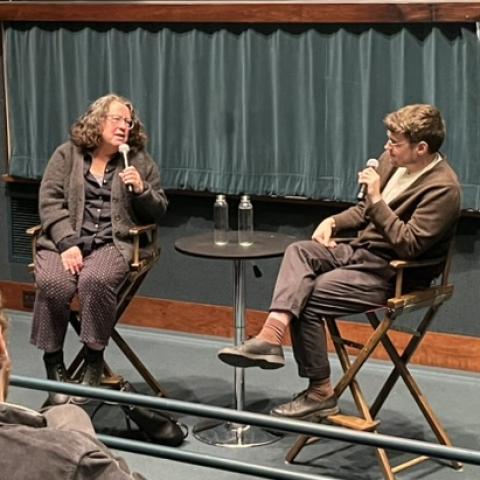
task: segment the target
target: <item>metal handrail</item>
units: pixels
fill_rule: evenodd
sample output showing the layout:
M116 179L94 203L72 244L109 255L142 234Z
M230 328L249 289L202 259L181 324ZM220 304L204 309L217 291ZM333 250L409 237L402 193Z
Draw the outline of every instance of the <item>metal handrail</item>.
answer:
M22 376L12 375L11 380L11 385L35 390L54 391L67 394L93 398L121 404L128 404L223 420L230 421L242 424L254 425L270 429L333 439L341 441L387 449L391 449L449 460L453 460L476 465L480 465L480 451L470 449L440 445L428 442L403 438L382 434L356 431L334 426L274 417L267 415L177 400L147 396L136 393L121 392Z
M143 454L196 465L250 475L259 476L275 480L335 480L334 478L312 474L291 471L219 457L182 450L178 448L164 446L111 436L101 434L97 437L109 447L120 450Z

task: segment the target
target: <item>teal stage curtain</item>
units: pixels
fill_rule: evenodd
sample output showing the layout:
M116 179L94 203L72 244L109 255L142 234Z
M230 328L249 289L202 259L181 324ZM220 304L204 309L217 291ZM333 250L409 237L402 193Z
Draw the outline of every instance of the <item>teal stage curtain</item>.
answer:
M480 42L470 25L350 26L219 26L31 24L5 24L5 55L10 147L9 174L30 178L40 178L47 161L56 146L68 138L68 127L95 98L113 91L133 100L150 136L149 150L160 166L165 187L229 193L293 195L334 200L353 200L358 172L368 158L380 155L386 138L382 119L387 113L409 103L436 103L447 120L448 138L444 148L464 185L464 208L480 208L480 163L477 151L480 144L479 73Z

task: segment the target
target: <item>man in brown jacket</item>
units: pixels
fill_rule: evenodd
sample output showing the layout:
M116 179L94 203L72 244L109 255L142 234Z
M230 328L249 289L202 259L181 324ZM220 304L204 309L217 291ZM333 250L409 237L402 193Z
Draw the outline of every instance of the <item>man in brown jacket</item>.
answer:
M131 472L123 459L114 457L110 451L97 439L93 426L87 413L76 405L68 404L51 407L41 413L13 404L5 403L8 387L11 363L6 344L7 322L1 308L1 294L0 297L0 452L0 479L37 480L145 480L143 476Z
M324 219L315 230L310 241L298 241L287 248L278 276L269 315L260 333L240 346L223 348L219 353L219 358L226 363L239 367L279 368L285 364L281 344L287 327L291 330L293 353L299 369L299 375L309 380L308 387L291 401L276 407L271 411L273 415L302 419L332 415L339 411L331 382L323 316L337 317L360 312L383 305L392 294L394 272L388 262L393 259L424 259L446 255L460 212L460 186L455 174L439 150L445 136L445 126L439 110L430 105L417 104L407 106L386 116L387 141L377 169L369 167L359 173L358 182L365 186L365 199L343 212ZM406 278L406 289L427 285L441 272L430 269L415 272L415 278ZM332 236L342 230L358 229L358 236L349 243L336 243Z

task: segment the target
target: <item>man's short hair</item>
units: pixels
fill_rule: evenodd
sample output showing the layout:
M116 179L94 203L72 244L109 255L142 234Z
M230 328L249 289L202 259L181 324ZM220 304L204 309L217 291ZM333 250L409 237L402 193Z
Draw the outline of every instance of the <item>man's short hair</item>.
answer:
M406 135L410 143L417 143L424 141L428 146L431 153L437 152L440 148L444 140L446 133L446 129L445 124L440 112L436 107L426 104L409 105L387 115L384 120L387 129L393 133Z

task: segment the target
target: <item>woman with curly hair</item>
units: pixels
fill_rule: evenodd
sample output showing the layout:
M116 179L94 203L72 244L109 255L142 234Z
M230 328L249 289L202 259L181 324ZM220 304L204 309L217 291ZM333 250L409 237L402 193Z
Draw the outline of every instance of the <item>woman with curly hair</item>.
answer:
M81 322L80 340L84 343L86 367L82 383L91 386L99 385L103 368L103 351L108 342L115 323L116 298L118 290L127 276L133 248L128 232L132 225L158 223L167 206L167 200L161 186L158 168L145 149L147 137L131 101L114 94L109 94L96 100L71 127L70 140L58 147L50 159L43 176L39 194L39 210L42 228L35 260L35 279L37 288L34 309L31 342L42 350L48 379L59 381L68 381L63 358L63 345L69 318L69 306L72 298L76 292L80 303ZM64 403L70 400L64 394L52 393L49 400L52 404ZM122 144L129 152L129 165L125 168L119 148Z

